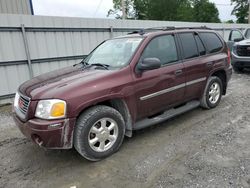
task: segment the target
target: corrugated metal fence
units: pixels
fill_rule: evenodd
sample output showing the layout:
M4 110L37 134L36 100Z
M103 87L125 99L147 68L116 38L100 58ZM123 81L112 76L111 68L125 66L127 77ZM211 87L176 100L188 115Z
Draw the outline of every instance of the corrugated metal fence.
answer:
M156 21L117 20L105 19L68 18L56 17L29 16L23 15L0 15L0 104L11 98L20 84L34 76L56 69L74 64L80 61L86 55L98 44L104 40L120 35L123 35L131 31L143 28L163 26L187 26L191 27L196 26L207 26L215 29L227 40L229 32L232 28L244 29L250 25L222 24L215 24L193 23L178 22Z
M33 11L32 0L0 0L0 13L3 14L31 14L29 15L33 14Z

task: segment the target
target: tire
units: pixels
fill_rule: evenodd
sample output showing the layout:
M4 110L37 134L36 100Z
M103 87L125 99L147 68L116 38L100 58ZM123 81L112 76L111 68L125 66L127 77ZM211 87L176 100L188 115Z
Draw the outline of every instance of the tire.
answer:
M208 79L206 87L204 91L204 93L201 100L201 107L206 108L204 109L209 109L214 108L219 104L222 96L222 92L223 88L222 86L222 82L220 78L215 76L213 76ZM216 85L218 89L215 88Z
M116 110L107 106L103 106L99 105L101 106L96 106L92 107L79 116L76 123L76 127L74 133L74 146L77 151L85 158L91 161L97 161L107 157L118 151L123 141L124 136L125 132L125 123L123 118L121 114Z
M234 71L237 73L242 73L244 68L235 66L233 66Z

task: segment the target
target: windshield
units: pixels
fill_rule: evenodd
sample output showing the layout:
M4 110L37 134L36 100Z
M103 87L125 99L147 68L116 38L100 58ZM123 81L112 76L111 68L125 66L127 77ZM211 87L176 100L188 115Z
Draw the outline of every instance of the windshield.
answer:
M135 37L133 38L124 38L108 40L103 43L94 50L84 61L86 63L90 65L93 64L102 64L115 68L120 68L125 66L128 64L130 59L139 45L143 38Z

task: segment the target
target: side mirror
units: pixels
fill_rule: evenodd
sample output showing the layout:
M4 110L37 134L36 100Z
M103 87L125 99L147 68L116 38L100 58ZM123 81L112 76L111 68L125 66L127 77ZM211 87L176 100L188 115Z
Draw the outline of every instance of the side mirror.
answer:
M161 61L157 58L146 58L144 59L138 64L137 69L141 71L150 70L157 69L161 67Z
M245 39L243 38L236 38L235 37L234 42L239 42Z

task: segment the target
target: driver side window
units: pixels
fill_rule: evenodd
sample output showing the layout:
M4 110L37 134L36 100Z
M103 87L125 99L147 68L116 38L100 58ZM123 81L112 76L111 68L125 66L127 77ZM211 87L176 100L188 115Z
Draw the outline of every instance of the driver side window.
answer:
M248 40L250 37L250 29L247 29L245 33L245 36Z
M177 50L174 37L173 35L163 35L165 36L160 36L155 38L150 41L146 48L145 48L143 53L141 59L142 60L146 58L158 58L161 62L162 65L168 64L174 62L176 62L178 59Z
M229 37L229 41L239 41L244 39L244 38L241 32L237 30L233 30L233 32L232 30Z

